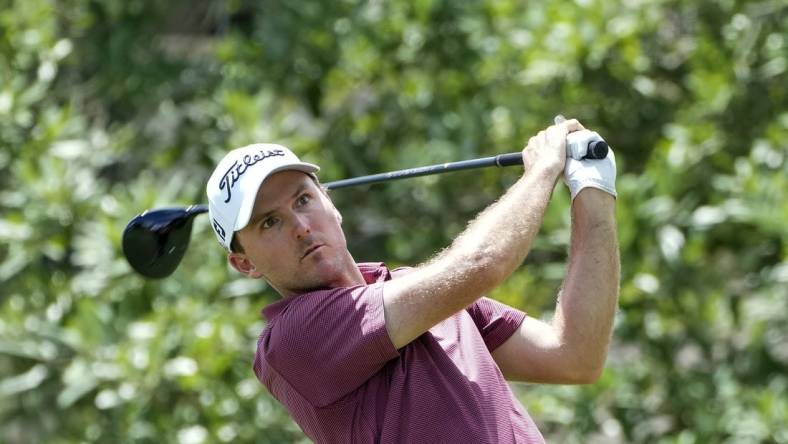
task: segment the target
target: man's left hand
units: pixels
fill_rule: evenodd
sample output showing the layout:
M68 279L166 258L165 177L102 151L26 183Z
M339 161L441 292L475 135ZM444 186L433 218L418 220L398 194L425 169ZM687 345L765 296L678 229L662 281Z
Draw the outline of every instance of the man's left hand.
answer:
M571 198L574 200L578 193L584 188L591 187L600 189L610 194L615 198L617 195L615 186L616 174L616 167L615 156L612 149L609 149L607 156L603 159L587 159L577 160L570 157L567 158L564 170L564 180L570 189Z

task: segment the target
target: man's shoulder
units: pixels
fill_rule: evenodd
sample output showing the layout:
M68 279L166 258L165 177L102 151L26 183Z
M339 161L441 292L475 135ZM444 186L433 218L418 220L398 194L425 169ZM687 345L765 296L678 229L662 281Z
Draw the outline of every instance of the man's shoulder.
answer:
M406 266L402 266L393 269L390 271L392 279L404 276L413 272L415 269L414 267Z
M369 285L356 285L358 286L315 289L289 297L285 300L277 302L283 303L275 318L270 320L274 323L276 319L292 317L301 314L308 314L314 307L332 303L338 298L356 293L362 290Z
M367 306L383 303L376 296L381 292L380 281L356 286L319 289L292 296L286 301L277 301L281 304L272 314L266 327L268 332L285 329L294 330L318 330L322 327L329 328L335 323L345 319L348 314L359 311L364 312Z

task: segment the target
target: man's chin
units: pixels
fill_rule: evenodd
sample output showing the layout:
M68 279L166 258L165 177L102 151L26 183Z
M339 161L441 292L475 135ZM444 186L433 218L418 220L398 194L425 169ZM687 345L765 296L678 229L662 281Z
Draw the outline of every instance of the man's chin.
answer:
M297 276L293 276L293 285L289 287L295 289L296 294L312 291L343 287L351 285L347 283L348 277L335 262L323 261L310 267L302 267L307 269L300 272Z
M304 278L303 276L294 287L297 294L301 294L313 291L325 290L342 286L337 284L340 280L336 278L332 279L333 278L324 277L311 276Z

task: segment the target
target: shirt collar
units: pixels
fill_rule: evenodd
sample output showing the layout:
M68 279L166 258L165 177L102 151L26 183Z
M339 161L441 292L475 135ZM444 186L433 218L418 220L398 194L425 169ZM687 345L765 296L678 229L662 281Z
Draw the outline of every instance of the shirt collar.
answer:
M383 262L369 262L365 263L357 263L357 267L362 274L367 285L385 281L391 279L391 274L389 270ZM283 298L264 307L261 314L264 318L270 322L286 309L293 300L308 293L305 293L291 297ZM317 290L321 292L326 290Z

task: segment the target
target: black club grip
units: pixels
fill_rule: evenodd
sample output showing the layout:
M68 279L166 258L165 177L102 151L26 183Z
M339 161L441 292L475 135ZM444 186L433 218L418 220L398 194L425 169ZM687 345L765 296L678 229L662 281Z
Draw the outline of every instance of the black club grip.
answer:
M590 142L588 146L587 153L583 158L586 159L602 159L607 157L609 146L605 141L601 140L601 141Z

